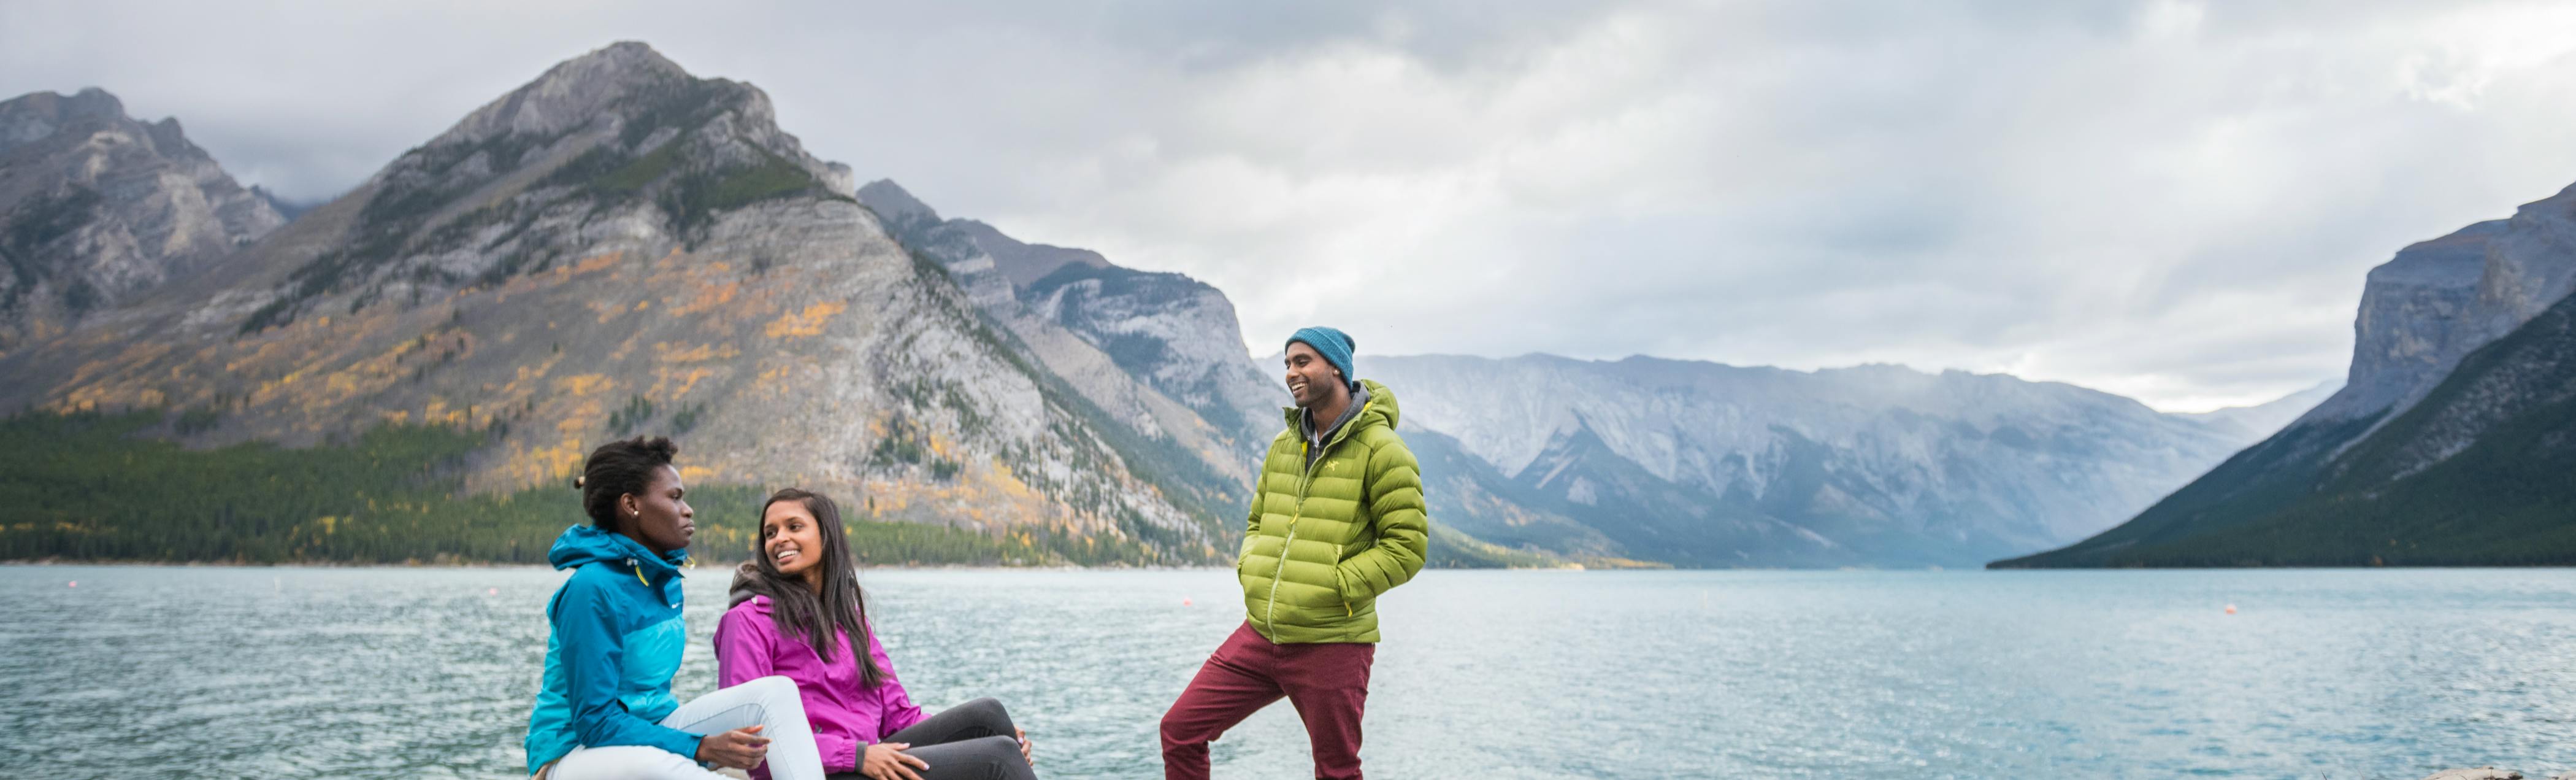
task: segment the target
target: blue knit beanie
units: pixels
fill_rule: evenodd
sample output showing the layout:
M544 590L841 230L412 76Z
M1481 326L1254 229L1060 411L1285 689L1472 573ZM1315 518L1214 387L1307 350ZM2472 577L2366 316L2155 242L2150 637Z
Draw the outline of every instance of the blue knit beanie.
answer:
M1352 389L1357 389L1359 384L1352 366L1356 342L1342 331L1328 327L1314 326L1300 329L1287 340L1288 345L1303 341L1314 349L1329 363L1337 369Z

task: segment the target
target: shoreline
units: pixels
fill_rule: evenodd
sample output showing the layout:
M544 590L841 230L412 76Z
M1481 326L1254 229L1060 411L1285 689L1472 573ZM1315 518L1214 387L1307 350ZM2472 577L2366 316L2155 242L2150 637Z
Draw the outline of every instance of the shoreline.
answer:
M0 560L0 567L118 567L141 568L336 569L457 569L552 568L546 563L470 562L422 562L364 563L309 561L265 563L210 561L104 560L50 559ZM1005 571L1122 571L1219 569L1223 566L1020 566L985 564L887 564L862 566L862 570L956 570L963 569ZM731 569L745 560L707 562L683 567L683 571L710 571Z
M1828 568L1748 567L1711 568L1647 567L1597 568L1573 567L1437 567L1423 570L1467 572L1541 572L1573 574L1627 572L1742 572L1992 574L2052 572L2090 572L2417 571L2503 571L2576 570L2576 565L2538 565L2520 566L2460 565L2450 566L2189 567L2122 567L1995 569L1927 567L1891 568L1840 567ZM300 569L469 569L548 568L548 564L460 561L369 563L306 561L271 563L212 561L41 559L0 560L0 567L82 567ZM1173 566L1109 565L1105 566L960 564L879 564L862 566L860 570L938 571L943 570L1024 571L1184 571L1224 569L1223 565L1179 565ZM728 570L745 560L703 561L686 571Z

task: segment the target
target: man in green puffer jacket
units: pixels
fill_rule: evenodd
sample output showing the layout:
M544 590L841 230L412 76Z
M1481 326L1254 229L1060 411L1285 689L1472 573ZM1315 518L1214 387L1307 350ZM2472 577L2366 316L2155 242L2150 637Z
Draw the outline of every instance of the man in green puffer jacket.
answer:
M1375 598L1415 576L1427 558L1428 525L1417 462L1395 430L1399 414L1393 393L1379 383L1352 380L1353 341L1337 329L1316 327L1299 330L1286 345L1287 384L1297 407L1285 410L1286 428L1271 444L1256 485L1237 574L1245 589L1248 620L1212 655L1162 720L1161 733L1167 780L1208 778L1208 743L1265 705L1288 697L1309 731L1317 779L1358 780L1361 717L1378 630Z

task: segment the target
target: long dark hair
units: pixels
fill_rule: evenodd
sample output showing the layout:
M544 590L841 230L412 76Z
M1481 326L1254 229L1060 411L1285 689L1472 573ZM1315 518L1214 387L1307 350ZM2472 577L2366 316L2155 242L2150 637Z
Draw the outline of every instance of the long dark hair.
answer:
M758 517L764 519L770 506L782 501L799 501L815 519L822 542L820 594L809 588L802 578L780 572L764 551L764 539L755 533L752 560L738 570L735 590L738 596L763 595L772 601L772 616L781 635L805 640L823 661L831 662L839 635L848 636L863 687L874 688L886 677L869 652L869 636L864 595L856 580L855 562L836 503L824 494L788 487L772 494L762 505Z

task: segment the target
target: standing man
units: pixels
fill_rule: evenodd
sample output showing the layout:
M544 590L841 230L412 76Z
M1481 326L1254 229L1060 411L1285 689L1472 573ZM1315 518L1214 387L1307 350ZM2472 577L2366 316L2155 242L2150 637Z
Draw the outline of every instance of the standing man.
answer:
M1285 697L1295 706L1309 733L1317 779L1359 780L1362 712L1378 629L1373 599L1412 578L1424 564L1428 543L1426 514L1417 462L1394 430L1399 416L1393 393L1378 383L1352 380L1353 341L1337 329L1312 326L1298 331L1285 344L1286 383L1297 407L1284 410L1286 429L1272 441L1256 484L1237 571L1245 592L1248 619L1214 652L1160 723L1167 780L1200 780L1209 777L1208 743L1264 706Z

